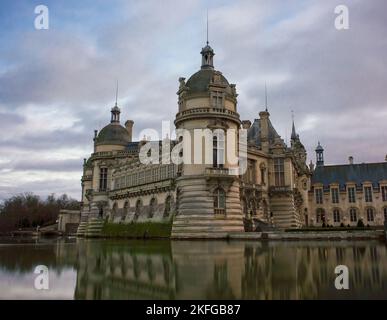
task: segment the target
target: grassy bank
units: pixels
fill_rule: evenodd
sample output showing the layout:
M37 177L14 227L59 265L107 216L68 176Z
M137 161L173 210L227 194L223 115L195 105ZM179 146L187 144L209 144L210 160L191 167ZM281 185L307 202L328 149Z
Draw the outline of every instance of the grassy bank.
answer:
M105 223L101 235L102 237L123 238L169 238L171 234L172 222L167 223L153 222L146 222L140 223L123 224L109 223Z

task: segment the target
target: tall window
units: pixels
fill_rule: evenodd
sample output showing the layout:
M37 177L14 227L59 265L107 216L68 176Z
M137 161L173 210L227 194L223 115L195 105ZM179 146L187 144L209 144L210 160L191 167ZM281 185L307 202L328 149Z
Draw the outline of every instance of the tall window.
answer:
M350 211L350 221L352 222L356 222L357 220L357 210L355 208L351 208Z
M336 210L333 210L333 216L334 222L340 222L340 211L338 209L334 209Z
M324 209L320 208L316 210L316 221L317 223L322 222L324 223L325 221L325 213Z
M320 189L315 189L315 196L316 204L322 204L323 202L323 190L319 188Z
M384 216L384 220L387 220L387 208L386 206L383 210Z
M374 209L372 208L367 208L366 210L367 216L367 220L370 222L374 221Z
M381 187L382 195L382 201L387 201L387 186L383 186Z
M107 175L108 169L106 168L100 168L100 173L99 186L99 190L102 191L106 191L107 189Z
M219 168L223 167L223 166L225 162L225 145L224 132L221 130L216 130L213 135L213 167L219 167Z
M354 203L356 202L355 193L355 188L353 187L349 187L348 190L348 199L349 203Z
M275 158L274 161L274 167L275 181L275 185L278 186L284 186L285 184L284 164L284 159L282 158Z
M248 164L247 173L247 179L246 179L248 183L250 183L254 184L256 181L256 173L255 175L256 162L253 160L248 159Z
M372 202L372 188L370 187L364 187L365 198L365 202Z
M331 188L331 193L332 203L339 203L339 189L337 188Z
M214 213L217 214L225 214L226 204L226 198L225 191L221 188L219 188L215 190L214 197Z

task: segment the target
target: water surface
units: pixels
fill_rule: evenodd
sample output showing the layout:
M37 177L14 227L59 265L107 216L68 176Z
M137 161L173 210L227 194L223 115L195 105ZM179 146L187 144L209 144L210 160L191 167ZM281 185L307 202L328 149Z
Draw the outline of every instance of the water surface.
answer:
M206 241L141 241L83 240L71 240L42 240L31 242L2 241L0 248L0 299L346 299L350 298L363 299L387 299L387 246L380 242L298 242ZM349 269L349 290L336 290L334 284L335 276L335 266L345 264ZM36 265L46 265L49 269L49 290L35 290L34 281L37 276L34 272Z

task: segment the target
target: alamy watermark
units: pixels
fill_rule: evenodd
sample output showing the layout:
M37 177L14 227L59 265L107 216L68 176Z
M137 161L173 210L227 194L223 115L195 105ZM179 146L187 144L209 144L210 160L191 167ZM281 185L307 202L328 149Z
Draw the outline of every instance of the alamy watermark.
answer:
M166 137L160 141L160 136L156 129L146 129L141 131L139 140L144 144L140 147L139 159L142 164L168 164L172 163L177 165L184 164L223 166L227 164L229 174L234 175L241 175L245 173L247 168L247 129L207 129L194 129L190 130L184 129L176 129L176 138L172 146L172 142L169 138L171 135L169 131L170 125L170 121L163 121L161 137Z
M34 20L34 26L36 30L48 30L49 28L49 10L47 6L45 5L39 5L35 7L34 12L37 15Z
M34 288L37 290L49 290L49 271L47 266L43 265L39 265L35 267L34 273L38 275L38 276L35 277L34 282Z

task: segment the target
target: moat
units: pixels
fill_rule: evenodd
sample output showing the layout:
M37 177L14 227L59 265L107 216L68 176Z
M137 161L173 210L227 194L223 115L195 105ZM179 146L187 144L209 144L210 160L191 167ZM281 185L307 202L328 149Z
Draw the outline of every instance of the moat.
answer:
M70 239L66 240L5 240L0 241L0 291L0 299L350 299L387 299L387 246L382 242L375 241L299 242L211 241L134 241ZM337 290L333 284L337 275L334 272L336 265L346 265L349 269L349 290ZM46 265L49 271L49 290L35 290L34 281L37 276L34 271L38 265Z

